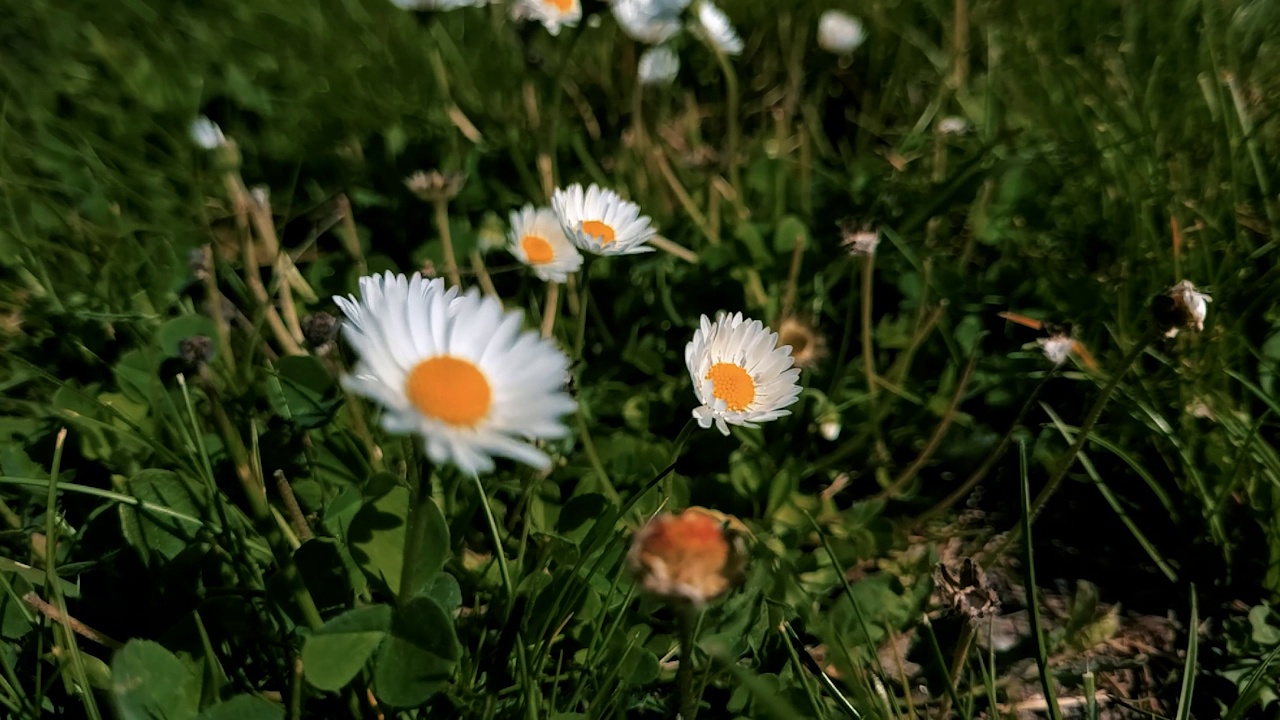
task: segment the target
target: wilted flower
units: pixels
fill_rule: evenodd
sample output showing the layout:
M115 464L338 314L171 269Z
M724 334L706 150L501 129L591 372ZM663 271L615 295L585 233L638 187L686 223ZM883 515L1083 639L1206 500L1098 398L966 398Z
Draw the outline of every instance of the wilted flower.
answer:
M1190 281L1182 280L1166 292L1156 297L1153 302L1153 310L1161 329L1166 337L1173 338L1182 330L1203 331L1204 323L1207 313L1207 303L1211 302L1211 296L1197 289Z
M843 54L851 52L861 46L866 38L865 30L861 21L852 15L839 10L828 10L822 14L819 21L817 37L819 46L823 49L834 54Z
M196 145L206 151L212 151L224 145L227 141L222 131L218 125L207 117L202 115L194 120L189 127L189 133L191 138Z
M178 348L180 358L188 370L194 372L212 359L214 347L210 337L202 335L197 335L180 340Z
M466 178L462 173L443 173L434 170L429 172L419 170L404 180L408 189L423 201L433 202L450 200L458 194Z
M593 184L584 190L581 185L576 183L566 188L558 189L553 193L552 205L566 234L579 249L599 255L618 255L650 252L655 249L645 244L656 234L649 217L640 214L639 205L622 199L617 193Z
M551 35L558 35L561 28L566 26L571 27L577 25L582 15L581 0L519 0L512 8L512 15L518 19L533 19L541 22Z
M874 230L861 229L851 221L846 220L839 223L842 235L842 247L852 256L857 257L874 255L879 242L879 233Z
M791 414L785 408L796 402L800 391L798 379L801 370L792 367L791 348L778 346L777 334L769 331L759 320L748 320L738 313L719 317L714 323L703 314L700 327L686 347L686 362L700 406L693 410L693 416L704 430L715 424L722 434L729 435L728 424L750 427Z
M664 85L669 84L675 79L680 67L680 59L669 46L664 45L647 49L641 56L638 65L638 77L643 85Z
M789 314L778 323L778 346L790 346L795 368L810 369L816 366L827 354L827 342L825 337L820 333L809 319Z
M302 318L301 327L304 338L310 347L317 348L324 347L336 340L340 327L340 323L338 319L329 313L321 311Z
M699 507L691 507L678 514L664 513L654 518L634 536L627 560L629 568L644 591L666 602L700 607L725 594L741 582L746 559L745 544L733 518Z
M678 33L681 28L681 15L689 4L691 0L613 0L611 7L612 13L623 32L636 41L655 45L665 42Z
M1072 337L1072 327L1068 324L1060 325L1039 320L1011 312L1000 312L1000 317L1020 325L1039 331L1041 335L1035 341L1050 362L1056 366L1064 362L1073 352L1090 371L1098 371L1097 362L1085 345Z
M348 390L383 405L382 426L390 432L421 434L430 460L436 463L450 462L471 475L492 470L494 456L505 456L542 470L550 466L550 458L529 441L563 437L568 431L559 419L577 405L561 388L568 360L552 341L540 338L536 332L522 330L522 312L504 311L498 298L482 297L476 289L460 296L456 287L447 289L442 279L426 280L416 273L411 279L389 273L360 278L360 296L333 298L347 317L342 333L360 358L353 372L342 380Z
M717 6L709 0L700 0L697 9L697 19L707 41L719 51L727 55L736 55L742 52L744 45L742 40L732 25L727 15Z
M1000 603L998 597L982 568L972 558L965 558L954 572L946 563L940 562L936 565L933 575L935 586L934 591L935 601L951 613L966 618L971 622L1000 613Z

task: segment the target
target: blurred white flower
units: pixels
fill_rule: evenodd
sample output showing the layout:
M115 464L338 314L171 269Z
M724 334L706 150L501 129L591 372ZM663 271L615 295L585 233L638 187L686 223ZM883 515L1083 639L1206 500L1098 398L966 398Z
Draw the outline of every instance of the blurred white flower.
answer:
M638 66L638 75L642 84L649 85L663 85L670 84L676 76L680 67L680 60L674 51L668 46L663 45L651 48L645 51L640 58Z
M513 5L512 14L516 19L533 19L541 22L551 35L558 35L561 27L569 27L576 26L581 19L582 13L580 0L519 0Z
M727 15L719 8L708 0L700 0L697 10L697 19L704 33L706 40L719 51L728 55L738 55L743 49L744 45L742 40L732 25Z
M482 6L488 4L488 0L391 0L396 6L406 10L439 10L444 11L471 6Z
M971 127L970 123L964 118L956 116L950 116L940 120L936 127L938 133L944 135L953 135L964 134L970 131Z
M1061 334L1057 334L1047 337L1043 337L1036 340L1048 360L1055 365L1063 363L1074 349L1075 343L1069 335Z
M583 261L581 254L566 235L556 213L550 208L536 208L531 204L526 204L521 210L510 212L509 251L522 263L530 267L541 280L548 282L565 282L569 273L579 271Z
M197 146L207 151L211 151L225 145L226 139L219 126L207 117L202 115L193 121L189 127L190 136Z
M825 440L829 442L833 442L839 438L842 428L837 416L837 419L824 421L819 424L820 433Z
M681 28L681 15L691 0L612 0L611 10L620 27L626 35L639 42L656 45L666 41L678 33Z
M833 54L843 54L851 52L861 46L866 38L866 33L862 22L854 16L839 10L830 10L823 13L819 20L818 31L818 43L821 48Z

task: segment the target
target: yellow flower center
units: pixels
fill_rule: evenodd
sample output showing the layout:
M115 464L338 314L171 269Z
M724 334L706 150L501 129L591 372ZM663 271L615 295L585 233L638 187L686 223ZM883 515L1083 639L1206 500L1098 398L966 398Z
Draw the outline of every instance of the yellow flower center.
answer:
M754 381L749 373L743 368L735 364L721 362L713 365L705 377L713 382L713 393L714 397L725 402L729 410L737 412L744 411L755 398L756 388Z
M555 8L561 13L566 13L570 11L572 7L572 0L546 0L547 4Z
M438 356L420 362L410 371L406 380L406 393L417 409L427 416L453 426L462 427L474 427L488 414L491 404L491 390L488 380L478 367L470 361L452 356Z
M581 225L581 230L585 233L594 237L604 246L615 241L616 237L615 230L609 225L601 221L592 220L590 221L584 221Z
M531 264L543 264L551 262L554 258L554 252L550 243L544 238L533 234L524 236L521 240L521 247L525 254L528 262Z

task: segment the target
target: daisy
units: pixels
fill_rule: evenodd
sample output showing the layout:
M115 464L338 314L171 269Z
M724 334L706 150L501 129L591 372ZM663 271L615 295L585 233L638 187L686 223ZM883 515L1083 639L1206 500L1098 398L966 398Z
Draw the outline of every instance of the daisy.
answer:
M681 15L688 6L691 0L612 0L611 10L620 27L626 35L639 42L656 45L665 42L678 33L681 28Z
M702 315L700 327L686 347L686 361L700 405L692 414L702 428L709 428L714 422L723 435L729 435L728 424L750 427L791 414L785 408L797 401L800 390L797 380L801 370L793 368L790 346L777 347L778 335L767 330L760 321L744 319L741 313L720 316L714 323Z
M664 45L647 49L640 57L638 65L638 77L643 85L668 85L675 79L680 67L680 59L669 46Z
M742 52L744 46L741 38L733 27L727 15L718 7L708 0L703 0L698 4L697 13L697 18L707 40L715 49L727 55L736 55Z
M521 210L510 213L509 251L522 263L530 267L539 278L546 282L565 282L569 273L578 271L583 261L578 249L569 241L554 211L549 208L536 208L532 205L526 205Z
M569 360L549 341L540 339L536 332L522 331L520 311L504 312L497 299L483 297L475 290L459 296L456 287L446 290L443 280L387 274L360 278L360 296L333 298L347 318L342 332L360 358L353 371L341 381L347 390L383 405L382 426L390 432L422 434L428 456L434 463L450 463L473 475L493 470L495 456L508 457L543 470L550 465L549 457L525 440L564 437L568 431L559 419L576 405L561 388Z
M866 39L866 35L863 25L859 19L845 12L837 10L830 10L823 13L819 21L817 36L819 46L828 52L839 55L849 53L861 46Z
M584 191L579 183L557 191L553 194L552 205L566 234L579 249L599 255L619 255L649 252L654 249L645 244L656 234L649 218L640 214L639 205L622 199L617 193L592 184Z
M518 19L535 19L543 24L547 31L553 36L558 35L561 27L569 27L576 26L581 18L582 12L580 0L519 0L513 8L513 15Z

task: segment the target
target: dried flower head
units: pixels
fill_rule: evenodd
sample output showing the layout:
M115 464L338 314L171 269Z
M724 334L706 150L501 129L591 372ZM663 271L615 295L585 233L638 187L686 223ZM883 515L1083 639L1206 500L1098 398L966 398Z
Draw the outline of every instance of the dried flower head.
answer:
M417 171L404 180L406 187L422 200L430 202L440 202L450 200L458 194L466 178L462 173L443 173L434 170L429 172L423 171Z
M180 340L178 348L180 358L188 371L194 372L213 358L213 342L208 336L198 335Z
M934 595L936 602L952 614L968 618L970 623L1000 613L1000 605L998 597L982 568L971 558L965 558L954 571L946 563L940 562L935 567L933 578L935 584Z
M741 582L746 556L741 525L734 518L700 507L691 507L677 514L664 513L655 517L634 536L627 560L630 570L644 591L666 602L700 607L722 596Z
M1204 323L1207 313L1207 303L1213 301L1209 295L1197 289L1190 281L1182 280L1163 294L1156 296L1152 303L1152 307L1155 318L1165 336L1169 338L1175 337L1182 330L1203 331Z
M795 368L810 369L816 366L827 354L827 340L817 329L811 319L789 314L779 322L777 327L778 337L778 346L790 346Z
M851 256L860 257L874 255L879 241L878 231L859 226L850 220L845 220L840 223L840 228L842 236L842 246Z
M340 321L330 313L320 311L302 318L301 327L304 338L310 347L317 348L324 347L336 340L340 327Z

